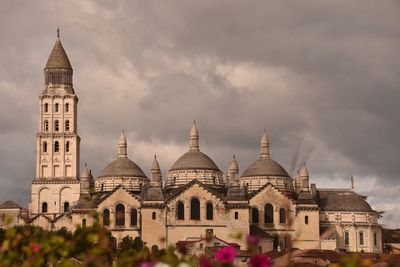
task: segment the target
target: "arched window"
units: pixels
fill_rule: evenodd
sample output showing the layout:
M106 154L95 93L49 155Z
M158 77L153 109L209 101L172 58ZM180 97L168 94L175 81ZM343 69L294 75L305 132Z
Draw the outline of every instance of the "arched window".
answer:
M364 234L365 233L361 232L359 234L359 242L362 247L364 244Z
M125 226L125 209L124 205L120 204L119 203L116 207L115 220L115 225L118 226Z
M138 222L138 214L136 209L132 208L131 211L131 226L137 226Z
M57 120L55 120L54 125L54 131L59 131L59 121Z
M43 130L47 132L48 130L49 132L49 123L47 119L46 121L45 119L44 124Z
M200 220L200 202L197 198L193 198L191 201L191 220Z
M283 208L281 208L279 214L280 222L281 224L285 224L286 222L286 210Z
M68 212L70 208L69 202L65 202L64 205L64 212Z
M69 112L69 103L66 103L65 106L65 112Z
M71 121L67 120L65 122L65 131L70 131L70 122Z
M85 228L86 226L86 219L83 219L82 222L82 227Z
M179 201L177 205L177 219L180 220L184 220L184 206L183 202Z
M377 234L378 233L374 232L374 237L373 235L374 239L374 246L377 246Z
M104 191L104 183L102 183L101 186L101 191Z
M47 152L47 142L45 141L44 140L43 145L42 151L45 153Z
M57 102L55 105L55 112L59 112L59 105Z
M109 226L110 224L110 211L107 209L106 208L103 212L103 225L105 226Z
M272 223L274 222L273 213L273 206L270 204L266 204L264 208L264 222L267 223Z
M70 143L68 140L66 143L65 152L70 152Z
M252 210L252 222L255 223L259 223L259 212L257 208L253 207Z
M309 222L309 217L306 215L304 218L304 222L307 226Z
M213 207L212 203L207 203L206 208L206 219L209 220L213 220Z
M59 142L57 141L55 141L54 146L54 152L59 152Z
M42 213L47 213L48 211L48 206L47 202L43 202L42 205Z
M156 212L152 212L152 220L156 220Z
M345 232L344 237L344 243L347 247L349 244L349 232Z
M46 112L47 114L49 105L48 103L45 103L44 106L44 112Z
M239 219L239 215L237 211L234 213L234 219L237 220Z

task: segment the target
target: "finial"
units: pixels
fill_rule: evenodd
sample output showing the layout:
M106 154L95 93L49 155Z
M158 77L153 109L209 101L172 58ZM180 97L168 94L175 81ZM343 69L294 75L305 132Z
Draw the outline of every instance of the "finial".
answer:
M235 154L233 154L233 158L235 161Z
M350 179L351 179L351 189L354 190L354 178L352 175Z
M57 31L57 38L60 38L60 30L58 26Z
M127 157L127 143L124 131L124 129L122 129L121 135L119 139L118 146L118 157Z
M84 165L86 169L87 167L87 163L85 161Z
M265 159L270 157L269 148L269 142L266 130L265 128L261 139L261 149L260 154L261 158Z
M199 151L199 134L196 126L196 122L195 120L192 128L190 132L190 144L189 142L190 151Z
M156 153L154 156L155 161L157 158L156 157Z

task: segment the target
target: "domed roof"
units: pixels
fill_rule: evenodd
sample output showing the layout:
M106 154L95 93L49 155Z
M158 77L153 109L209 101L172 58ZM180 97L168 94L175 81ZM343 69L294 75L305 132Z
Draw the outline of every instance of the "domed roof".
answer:
M250 165L243 173L241 177L265 176L274 176L289 177L289 175L283 167L279 164L270 158L269 147L269 139L267 135L266 130L264 130L261 140L260 147L260 158Z
M202 152L201 151L191 150L182 155L173 165L170 170L170 171L175 170L199 169L214 170L218 170L219 172L219 169L212 159Z
M283 167L279 164L270 158L260 158L250 165L243 173L241 177L260 176L279 176L288 177L289 175Z
M65 69L72 70L72 67L68 57L65 51L59 38L57 38L56 42L46 64L45 69Z
M99 176L100 177L140 177L147 178L146 176L139 166L132 161L126 157L119 157L119 158L113 161L106 166L103 170Z
M369 212L373 211L371 207L367 202L363 196L361 196L350 190L346 191L331 189L332 190L326 189L319 189L318 192L319 199L318 203L322 211L342 211Z

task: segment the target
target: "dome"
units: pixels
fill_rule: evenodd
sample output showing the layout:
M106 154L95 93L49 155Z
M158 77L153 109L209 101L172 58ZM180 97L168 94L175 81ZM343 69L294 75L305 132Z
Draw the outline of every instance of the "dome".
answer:
M369 212L373 211L371 207L367 202L364 197L359 195L352 191L346 191L331 189L332 190L326 189L327 190L321 189L319 191L318 189L319 205L322 211L340 211Z
M147 178L146 176L139 166L132 161L126 157L120 157L115 160L107 165L103 170L99 176L100 177L140 177Z
M198 169L212 170L216 170L219 171L219 169L212 159L207 156L207 155L200 151L192 150L182 155L173 165L170 170L170 171L177 170Z
M279 164L270 158L260 158L249 166L243 173L241 177L262 176L276 176L289 177L289 175L283 167Z

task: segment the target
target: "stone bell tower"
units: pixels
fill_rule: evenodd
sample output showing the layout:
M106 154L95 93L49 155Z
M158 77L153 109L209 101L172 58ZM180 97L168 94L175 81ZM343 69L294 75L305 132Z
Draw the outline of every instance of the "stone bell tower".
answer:
M40 213L49 214L57 214L69 211L72 205L78 200L80 191L79 172L80 138L77 133L77 108L78 98L75 94L73 87L73 70L71 64L59 38L59 30L57 30L57 38L44 70L45 82L45 87L39 97L40 101L39 120L39 130L36 136L35 152L36 156L36 173L35 178L32 183L32 190L30 208L31 215Z

